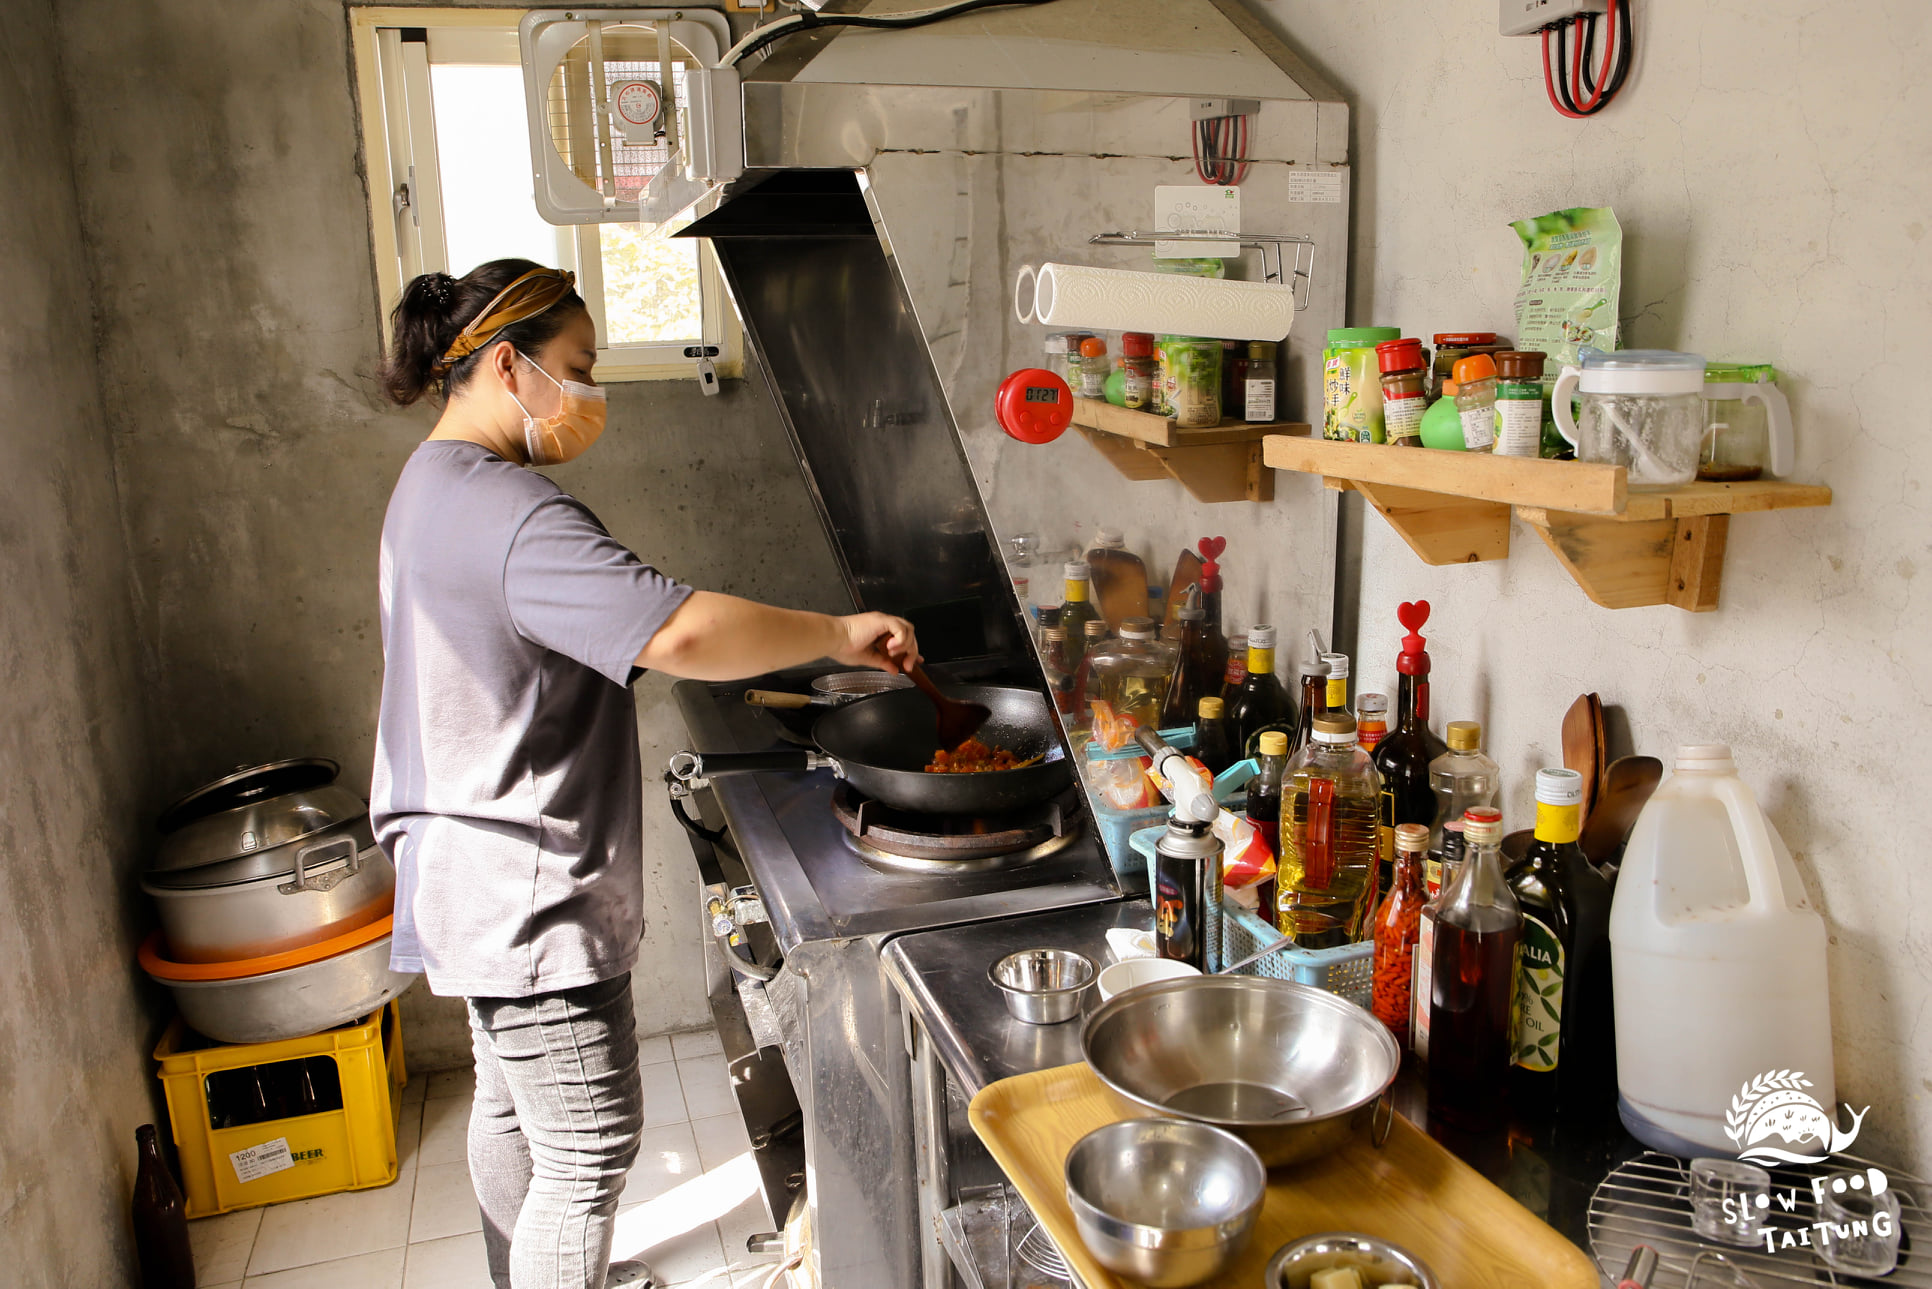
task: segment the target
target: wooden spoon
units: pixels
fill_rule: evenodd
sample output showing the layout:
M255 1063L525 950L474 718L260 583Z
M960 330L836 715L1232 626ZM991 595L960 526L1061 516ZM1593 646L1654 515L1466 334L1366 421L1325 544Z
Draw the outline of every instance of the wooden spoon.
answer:
M972 737L990 718L991 712L985 705L953 699L942 693L926 673L922 665L914 665L907 674L933 704L937 715L937 737L942 748L950 750Z
M1596 798L1598 768L1601 763L1600 733L1601 727L1600 707L1594 694L1585 694L1576 699L1563 717L1561 732L1562 759L1565 767L1577 772L1582 778L1583 820L1587 823Z
M1579 845L1586 857L1599 867L1615 858L1627 839L1641 810L1661 782L1663 767L1657 758L1645 756L1621 757L1607 767L1596 809L1592 811L1579 839Z

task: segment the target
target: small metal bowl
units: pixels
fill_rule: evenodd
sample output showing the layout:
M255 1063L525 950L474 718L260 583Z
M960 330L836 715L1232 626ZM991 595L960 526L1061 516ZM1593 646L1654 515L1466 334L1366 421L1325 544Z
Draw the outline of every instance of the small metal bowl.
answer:
M1262 1283L1263 1289L1306 1289L1314 1272L1338 1265L1384 1264L1397 1279L1365 1279L1366 1285L1413 1284L1420 1289L1442 1289L1441 1283L1421 1261L1400 1246L1359 1232L1331 1232L1304 1237L1280 1248L1269 1262ZM1337 1254L1357 1261L1335 1261Z
M1108 1269L1154 1289L1171 1289L1198 1284L1222 1272L1246 1248L1263 1201L1268 1176L1257 1153L1232 1134L1203 1124L1174 1120L1132 1119L1104 1126L1086 1135L1070 1150L1065 1167L1066 1192L1081 1240L1095 1259Z
M1044 947L1018 951L999 960L989 970L989 980L1003 993L1008 1010L1017 1020L1032 1024L1056 1024L1078 1016L1083 998L1097 976L1093 960L1075 951Z

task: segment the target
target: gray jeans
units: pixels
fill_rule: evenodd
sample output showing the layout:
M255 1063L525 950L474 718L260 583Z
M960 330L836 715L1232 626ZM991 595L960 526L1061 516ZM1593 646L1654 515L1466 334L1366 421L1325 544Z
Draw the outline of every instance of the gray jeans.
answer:
M615 1215L627 1171L638 1153L642 1123L641 1090L629 974L611 981L526 998L469 1000L477 1087L468 1133L469 1168L481 1212L490 1272L495 1289L604 1289Z

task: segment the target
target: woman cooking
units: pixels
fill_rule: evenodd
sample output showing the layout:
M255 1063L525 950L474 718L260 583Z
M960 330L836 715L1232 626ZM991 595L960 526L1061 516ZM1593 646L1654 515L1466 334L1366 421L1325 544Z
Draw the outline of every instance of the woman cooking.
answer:
M493 260L460 279L434 273L413 279L393 313L393 346L381 375L387 396L402 406L435 396L444 406L436 427L406 463L389 503L380 549L380 608L385 664L370 814L398 874L392 967L425 974L433 993L467 999L475 1057L476 1089L467 1150L496 1289L600 1289L606 1281L616 1203L638 1148L642 1111L630 978L642 932L642 777L631 683L647 668L695 680L733 680L822 658L895 671L919 659L909 623L877 612L835 618L692 589L660 573L610 536L588 509L531 467L562 464L584 453L604 430L605 394L592 381L597 335L571 275L519 260ZM649 1274L634 1263L611 1283L647 1283Z

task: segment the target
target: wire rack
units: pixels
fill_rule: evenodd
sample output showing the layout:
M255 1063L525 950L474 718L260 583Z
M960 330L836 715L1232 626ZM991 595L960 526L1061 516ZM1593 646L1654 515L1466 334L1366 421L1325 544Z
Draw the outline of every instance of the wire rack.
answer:
M1588 1224L1592 1250L1600 1266L1614 1282L1636 1245L1647 1244L1659 1253L1657 1289L1738 1285L1742 1289L1772 1289L1787 1286L1860 1286L1932 1289L1932 1215L1920 1204L1919 1195L1929 1193L1922 1179L1846 1153L1831 1157L1831 1170L1881 1167L1900 1199L1902 1234L1898 1264L1887 1276L1871 1279L1833 1271L1818 1258L1813 1248L1795 1247L1771 1253L1761 1246L1743 1249L1706 1242L1693 1231L1688 1167L1673 1155L1646 1152L1618 1166L1597 1188L1590 1202ZM1809 1181L1817 1173L1794 1168L1771 1168L1773 1203L1764 1227L1793 1230L1819 1220ZM1786 1210L1781 1198L1796 1194L1793 1208ZM1735 1272L1728 1279L1713 1264Z

